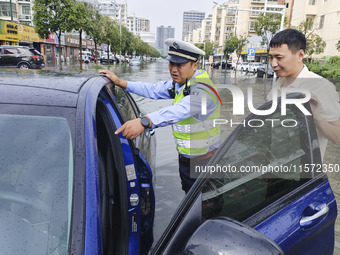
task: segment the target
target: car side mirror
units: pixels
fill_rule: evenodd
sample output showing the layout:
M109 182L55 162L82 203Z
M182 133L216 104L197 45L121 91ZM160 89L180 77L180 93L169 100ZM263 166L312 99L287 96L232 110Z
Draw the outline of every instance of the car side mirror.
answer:
M181 255L217 255L221 254L230 255L234 254L241 255L257 254L266 255L284 255L284 253L280 247L273 241L261 233L244 224L227 217L218 217L220 218L210 219L204 222L194 233L188 241L184 249L181 253Z

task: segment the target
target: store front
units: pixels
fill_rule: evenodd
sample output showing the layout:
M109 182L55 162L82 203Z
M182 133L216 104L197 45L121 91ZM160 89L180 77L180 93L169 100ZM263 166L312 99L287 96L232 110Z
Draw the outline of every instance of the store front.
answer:
M18 25L17 23L9 21L0 20L0 45L17 45L19 44L19 40Z
M34 48L41 53L46 59L45 53L44 40L40 38L40 36L35 31L34 27L23 25L18 24L19 34L19 45L24 46L31 47L29 48Z

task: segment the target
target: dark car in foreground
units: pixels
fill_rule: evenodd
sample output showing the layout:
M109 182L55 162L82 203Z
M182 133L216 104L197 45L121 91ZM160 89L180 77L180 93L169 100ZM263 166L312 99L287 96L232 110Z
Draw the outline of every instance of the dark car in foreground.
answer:
M54 254L115 254L119 255L158 254L285 254L332 255L334 246L334 226L337 213L336 203L325 172L311 168L322 164L316 129L312 116L305 116L295 104L287 104L285 116L281 114L281 100L277 102L277 109L266 115L250 114L231 134L222 144L207 166L201 166L201 175L179 206L168 226L157 243L153 244L153 224L155 208L151 171L154 167L155 151L153 130L145 130L143 134L133 141L113 133L123 122L140 116L140 111L130 94L115 86L105 77L82 78L57 76L37 79L0 78L0 249L2 254L23 254L27 255ZM264 111L272 108L272 102L268 102L258 109ZM205 169L225 169L216 176ZM300 99L301 94L288 95L289 100ZM309 103L304 103L304 107L310 111Z
M257 77L265 77L267 69L267 64L263 64L262 66L257 69ZM267 77L269 78L273 78L274 76L274 71L270 65L268 65L268 72Z
M40 52L39 53L36 49L23 46L0 46L0 67L16 67L22 69L39 69L44 67L45 66L44 59Z

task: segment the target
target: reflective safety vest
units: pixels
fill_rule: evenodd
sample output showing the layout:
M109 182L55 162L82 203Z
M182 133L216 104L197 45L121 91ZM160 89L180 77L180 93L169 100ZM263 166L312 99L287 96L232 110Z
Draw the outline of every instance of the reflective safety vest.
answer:
M210 117L203 121L197 119L192 116L188 118L176 123L172 125L173 129L173 133L175 140L176 146L179 153L184 155L191 156L198 156L206 154L211 146L221 142L220 125L216 125L214 128L214 119L218 119L220 115L220 103L214 94L208 87L211 86L216 92L216 89L207 72L205 72L198 75L191 80L187 85L188 87L199 84L207 84L206 88L198 88L203 90L212 97L216 105L216 109ZM175 95L174 104L178 103L178 102L185 97L183 93L185 89L184 87L180 93Z

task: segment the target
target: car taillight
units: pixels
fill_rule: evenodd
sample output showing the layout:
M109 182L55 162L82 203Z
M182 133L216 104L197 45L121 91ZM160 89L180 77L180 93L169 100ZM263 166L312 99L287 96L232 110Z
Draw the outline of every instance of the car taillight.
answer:
M38 59L40 57L36 55L32 55L33 60L34 59Z

